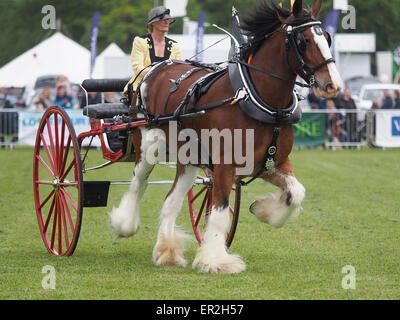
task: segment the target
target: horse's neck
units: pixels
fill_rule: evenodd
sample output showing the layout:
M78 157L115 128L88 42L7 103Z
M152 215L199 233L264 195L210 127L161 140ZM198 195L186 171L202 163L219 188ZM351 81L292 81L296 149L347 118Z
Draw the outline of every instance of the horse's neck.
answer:
M272 73L273 73L285 79L294 81L296 79L296 75L290 68L287 61L286 52L284 41L281 40L281 35L278 35L272 39L266 40L255 54L252 60L253 65ZM293 83L272 77L250 68L251 77L260 97L271 106L276 107L285 108L290 104L294 87Z

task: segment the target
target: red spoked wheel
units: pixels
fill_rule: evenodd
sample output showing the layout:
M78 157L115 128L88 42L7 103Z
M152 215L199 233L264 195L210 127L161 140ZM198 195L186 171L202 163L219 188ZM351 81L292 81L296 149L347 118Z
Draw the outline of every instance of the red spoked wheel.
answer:
M53 255L69 256L73 254L78 241L82 219L83 199L83 185L81 156L77 138L71 121L64 109L57 107L52 107L45 112L41 120L37 133L34 154L33 179L36 211L40 232L47 250Z
M202 242L202 236L207 224L208 218L211 213L212 205L212 172L208 170L204 170L205 176L198 176L193 187L188 193L188 200L190 216L193 229L197 240L200 245ZM232 186L232 190L229 201L229 209L231 214L230 218L230 227L226 237L226 247L229 248L233 240L235 234L238 221L240 208L241 188L241 184L236 184Z

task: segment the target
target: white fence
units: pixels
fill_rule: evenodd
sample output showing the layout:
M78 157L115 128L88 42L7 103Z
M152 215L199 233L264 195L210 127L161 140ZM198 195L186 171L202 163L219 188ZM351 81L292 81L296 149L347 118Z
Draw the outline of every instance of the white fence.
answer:
M320 123L317 125L321 128L322 142L326 147L335 148L358 147L366 145L381 147L400 147L400 110L372 110L368 111L352 110L311 110L303 112L305 120L307 114L323 114L319 118ZM4 109L0 111L0 146L3 148L8 147L12 148L16 145L21 145L34 146L35 142L36 132L44 111L26 111L14 109ZM67 111L77 134L90 130L90 121L88 117L83 116L81 109L80 110Z

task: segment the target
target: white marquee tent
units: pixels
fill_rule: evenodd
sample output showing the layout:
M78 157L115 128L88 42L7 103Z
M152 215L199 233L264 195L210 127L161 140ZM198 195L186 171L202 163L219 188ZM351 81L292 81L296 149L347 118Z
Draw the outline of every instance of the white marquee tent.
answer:
M33 83L37 77L44 75L63 74L67 76L71 82L80 83L89 77L90 61L90 51L61 33L58 32L53 35L19 56L4 66L0 70L0 87L24 87L29 83Z
M111 59L114 58L123 58L127 57L127 55L117 44L113 43L111 43L101 54L97 56L94 69L93 76L94 79L98 79L107 78L108 76L106 71L107 67L107 64L109 64Z

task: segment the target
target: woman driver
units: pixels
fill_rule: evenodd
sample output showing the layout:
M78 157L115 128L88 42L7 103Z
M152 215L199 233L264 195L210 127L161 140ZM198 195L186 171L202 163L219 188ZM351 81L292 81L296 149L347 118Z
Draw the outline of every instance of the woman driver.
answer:
M136 91L138 85L142 80L145 75L150 69L150 65L156 62L160 62L168 59L175 60L181 60L182 58L179 46L176 41L166 37L165 35L169 30L169 25L176 20L170 16L170 10L163 6L159 6L150 10L148 14L148 30L150 33L143 36L137 36L134 38L131 55L131 59L134 75L124 89L124 94L128 96L130 104L131 102L134 91Z

